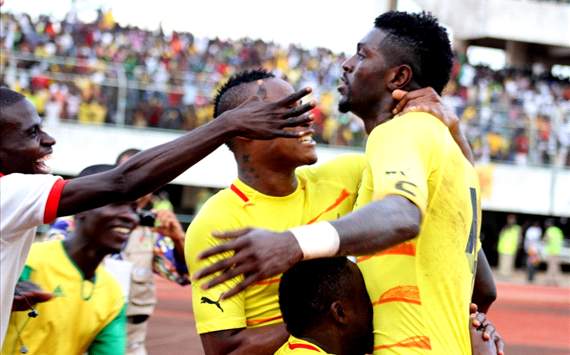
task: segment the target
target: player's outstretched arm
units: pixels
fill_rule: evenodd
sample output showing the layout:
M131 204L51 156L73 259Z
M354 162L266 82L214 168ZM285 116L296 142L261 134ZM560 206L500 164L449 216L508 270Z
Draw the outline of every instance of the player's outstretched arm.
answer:
M464 156L474 165L474 155L466 137L460 127L460 123L458 117L453 111L446 107L441 98L434 89L428 87L408 92L403 90L394 90L392 94L393 98L399 102L393 110L393 114L402 114L408 112L426 112L431 114L440 119L449 129L455 141L460 148Z
M283 128L306 124L312 120L308 113L316 105L312 101L303 105L293 106L302 98L311 92L310 88L305 88L277 102L262 101L259 97L254 96L235 109L227 111L209 123L191 131L177 139L144 151L136 155L123 164L110 171L70 180L63 189L57 215L60 216L69 215L115 202L132 200L151 192L169 182L206 156L226 141L236 136L241 136L253 139L269 139L277 137L299 137L308 133L310 128L298 133Z
M302 233L307 237L297 237L290 231L279 233L261 229L245 229L217 234L218 237L229 241L206 251L198 257L203 259L229 251L234 251L234 255L200 270L193 276L196 280L221 271L221 273L202 286L208 289L244 273L244 280L221 297L225 299L237 294L253 283L284 272L296 263L304 259L342 255L365 255L380 251L418 236L421 222L421 213L418 207L406 198L398 195L389 195L331 223L322 223L301 227L306 230ZM315 234L320 235L315 239Z

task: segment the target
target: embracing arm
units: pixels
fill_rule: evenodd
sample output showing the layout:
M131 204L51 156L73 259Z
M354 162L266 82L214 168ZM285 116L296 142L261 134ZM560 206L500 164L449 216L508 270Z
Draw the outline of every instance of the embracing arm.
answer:
M256 328L250 328L234 329L201 334L201 339L204 351L206 355L231 354L235 355L242 354L251 354L255 353L264 354L272 354L280 348L287 340L289 336L283 323Z
M144 151L136 155L120 166L105 172L71 180L65 185L62 192L57 215L62 216L69 215L115 202L132 200L149 193L169 182L206 156L230 138L239 135L254 139L268 139L276 137L299 137L308 132L295 132L281 130L285 127L303 124L311 120L310 116L304 114L314 107L314 101L291 109L291 105L309 93L310 89L303 89L278 102L265 102L254 96L233 110L227 111L209 123L191 131L180 138Z
M491 269L486 258L484 251L481 248L478 253L478 257L477 268L472 298L472 303L476 303L481 313L487 313L492 304L497 299L497 293L495 284Z
M397 195L389 195L381 200L373 202L354 212L331 223L338 232L340 238L339 255L365 255L375 253L416 237L419 233L421 221L421 214L416 205L404 197Z

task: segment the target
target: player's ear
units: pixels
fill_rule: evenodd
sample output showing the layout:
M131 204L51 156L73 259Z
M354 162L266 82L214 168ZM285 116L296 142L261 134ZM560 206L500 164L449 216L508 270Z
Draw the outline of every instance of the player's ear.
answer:
M401 65L397 66L388 69L386 80L387 78L387 87L389 91L393 91L397 89L405 89L412 80L413 76L413 72L411 67L406 64Z
M336 301L331 304L330 309L331 314L334 320L339 323L345 325L348 323L348 320L346 312L342 302L338 301Z

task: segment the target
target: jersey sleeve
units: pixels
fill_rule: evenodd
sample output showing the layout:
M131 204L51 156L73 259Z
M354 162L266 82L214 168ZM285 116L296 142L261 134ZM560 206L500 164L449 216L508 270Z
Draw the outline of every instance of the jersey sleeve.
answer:
M321 180L331 180L342 185L346 190L355 192L358 191L362 177L363 172L367 164L365 155L357 153L349 153L340 155L324 163L315 166L300 168L298 172L301 175L306 175L311 178Z
M10 174L0 178L0 230L5 231L16 231L31 228L46 223L52 222L57 216L57 211L59 204L61 193L65 184L65 180L53 175L34 174Z
M204 290L200 287L209 279L192 282L192 302L196 323L196 327L199 334L231 329L246 328L245 297L243 292L229 299L220 301L220 296L244 279L242 275L209 290ZM185 254L190 274L192 275L201 269L231 255L229 252L216 257L212 257L202 261L198 261L198 255L205 250L218 245L223 242L211 236L213 231L224 231L242 228L236 217L224 213L225 209L223 203L216 203L210 200L204 206L188 228L185 241Z
M126 353L127 337L127 323L126 310L127 306L125 305L117 316L99 332L91 344L88 350L88 355L102 355L113 354L122 355Z
M423 113L410 113L405 115L376 128L369 137L366 150L366 154L373 178L373 197L376 201L388 195L400 195L412 201L420 210L424 216L428 200L428 180L435 161L441 135L446 130L444 125L431 115Z

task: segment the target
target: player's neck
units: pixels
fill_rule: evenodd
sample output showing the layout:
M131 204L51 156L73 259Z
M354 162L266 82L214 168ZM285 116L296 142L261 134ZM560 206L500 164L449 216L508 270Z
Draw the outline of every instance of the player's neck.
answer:
M375 105L371 105L368 111L358 115L363 120L367 133L370 134L373 129L377 126L393 118L392 108L394 107L396 103L392 98L387 96L387 97L379 102Z
M65 250L70 258L83 274L84 279L89 280L93 279L96 269L106 255L107 254L99 251L90 244L86 238L80 237L75 234L72 238L68 239L63 242Z
M277 169L267 166L246 166L238 165L238 176L240 180L256 190L266 195L275 196L286 196L291 194L297 189L297 181L294 169Z

